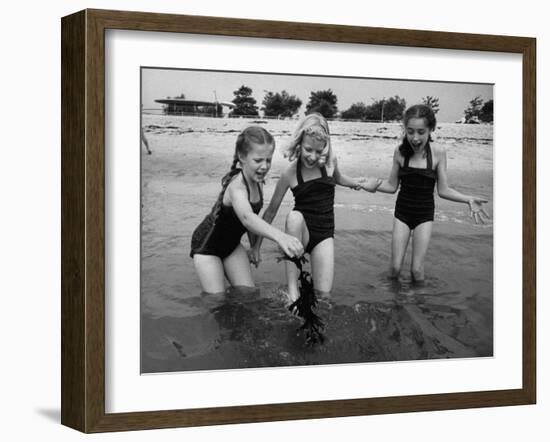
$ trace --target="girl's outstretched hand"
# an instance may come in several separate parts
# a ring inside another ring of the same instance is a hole
[[[485,224],[490,218],[490,217],[481,205],[488,202],[489,200],[477,197],[472,197],[468,202],[470,210],[470,215],[474,220],[476,224]]]
[[[247,251],[249,262],[255,266],[257,268],[261,261],[261,258],[260,249],[256,247],[253,247],[248,250]]]
[[[304,249],[302,243],[295,237],[291,235],[285,234],[287,233],[282,233],[281,237],[277,241],[283,252],[290,257],[299,257],[303,255]]]

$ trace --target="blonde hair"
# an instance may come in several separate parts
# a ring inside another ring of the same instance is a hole
[[[311,113],[304,118],[299,124],[291,139],[284,148],[283,153],[285,157],[292,161],[300,156],[302,140],[304,135],[308,135],[319,141],[325,141],[326,145],[324,151],[327,157],[326,165],[332,168],[334,160],[334,156],[331,144],[329,128],[326,120],[320,113]]]

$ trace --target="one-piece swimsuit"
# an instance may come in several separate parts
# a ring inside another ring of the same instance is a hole
[[[301,171],[301,160],[298,158],[296,168],[297,186],[291,189],[294,196],[295,202],[294,210],[302,213],[309,232],[309,241],[305,249],[305,253],[309,253],[323,240],[334,237],[334,206],[335,184],[334,177],[328,176],[325,166],[320,168],[322,176],[321,177],[310,180],[304,182]]]
[[[234,210],[232,206],[227,206],[223,204],[223,197],[224,191],[222,191],[219,196],[211,211],[193,232],[191,243],[191,250],[190,255],[192,258],[195,254],[212,255],[217,256],[222,260],[229,256],[236,248],[239,244],[242,236],[246,230]],[[260,186],[258,183],[258,189],[260,196],[260,200],[251,204],[252,209],[255,214],[259,213],[263,205],[263,194]],[[249,202],[250,200],[250,190],[246,179],[243,173],[243,178],[247,191]],[[219,205],[221,205],[217,219],[215,219],[215,213]]]
[[[422,223],[434,220],[434,190],[437,177],[436,171],[432,169],[433,165],[431,149],[429,143],[426,145],[427,161],[427,167],[423,168],[409,167],[409,157],[404,158],[404,166],[399,170],[400,188],[396,202],[394,216],[398,219],[403,222],[412,230]]]

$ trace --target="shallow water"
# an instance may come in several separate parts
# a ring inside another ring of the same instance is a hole
[[[274,247],[266,251],[263,264],[255,274],[259,289],[253,293],[232,289],[221,295],[204,295],[197,286],[195,294],[190,294],[188,284],[179,284],[170,267],[156,270],[155,281],[147,280],[142,313],[142,372],[173,371],[386,361],[396,361],[441,358],[484,357],[492,355],[492,265],[486,254],[491,247],[489,234],[472,237],[437,235],[432,239],[432,258],[427,260],[428,274],[424,286],[416,286],[406,278],[396,281],[388,280],[384,269],[388,255],[375,251],[377,243],[388,244],[389,233],[346,231],[335,236],[340,252],[336,260],[335,285],[330,298],[321,300],[316,311],[324,321],[326,342],[312,347],[305,344],[305,335],[298,331],[301,320],[292,316],[285,308],[286,300],[283,279],[283,265],[275,262],[278,252]],[[434,260],[442,248],[452,248],[453,252]]]
[[[331,297],[320,302],[318,312],[325,324],[325,344],[306,346],[303,333],[297,331],[302,322],[286,310],[284,264],[276,262],[279,252],[273,243],[265,241],[262,250],[262,264],[252,272],[258,288],[253,294],[233,289],[222,295],[203,295],[188,254],[191,232],[208,212],[219,191],[219,181],[230,161],[237,129],[245,123],[238,120],[149,118],[144,120],[153,155],[142,155],[141,368],[142,373],[262,367],[493,356],[493,225],[474,226],[462,205],[436,199],[436,214],[432,238],[426,260],[426,281],[423,287],[413,285],[409,279],[410,251],[405,261],[401,281],[387,280],[395,195],[372,194],[339,188],[336,193],[335,278]],[[485,126],[450,125],[441,129],[441,141],[456,138],[449,150],[449,175],[460,191],[479,193],[492,200],[492,128]],[[331,125],[333,146],[338,146],[339,163],[350,177],[372,173],[382,177],[391,165],[391,157],[399,127],[395,125],[340,123]],[[285,160],[277,153],[265,188],[266,206]],[[295,122],[270,121],[268,129],[281,138],[293,129]],[[290,192],[286,197],[273,224],[281,229],[292,204]]]

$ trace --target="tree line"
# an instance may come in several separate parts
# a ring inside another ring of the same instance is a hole
[[[256,99],[252,96],[252,89],[244,85],[237,90],[233,92],[235,97],[232,101],[235,107],[229,114],[231,116],[259,116],[259,110],[263,111],[264,117],[290,118],[297,114],[303,103],[296,95],[292,95],[285,90],[278,92],[267,91],[262,101],[261,108],[258,107]],[[331,89],[319,91],[312,91],[306,106],[306,113],[319,112],[326,118],[335,118],[338,114],[337,97]]]
[[[400,121],[407,106],[406,100],[398,95],[386,98],[376,99],[370,104],[359,102],[353,103],[347,110],[339,111],[338,106],[338,99],[336,95],[330,88],[326,90],[311,91],[305,110],[306,114],[317,112],[329,119],[338,118],[346,120],[373,121],[379,122],[392,121]],[[279,92],[267,91],[259,107],[256,100],[252,95],[253,89],[243,84],[241,87],[233,92],[234,96],[232,102],[235,106],[229,114],[230,118],[243,116],[252,117],[259,116],[260,109],[265,117],[286,118],[291,118],[298,113],[303,104],[300,98],[284,90]],[[493,99],[485,102],[481,97],[477,96],[469,102],[468,106],[464,111],[463,123],[493,122]],[[439,113],[440,106],[438,97],[428,95],[421,99],[422,103],[431,107],[435,114]],[[216,116],[222,114],[216,112]]]
[[[468,106],[464,112],[464,122],[468,123],[493,122],[493,101],[492,99],[485,102],[483,100],[480,96],[477,96],[470,101]]]

